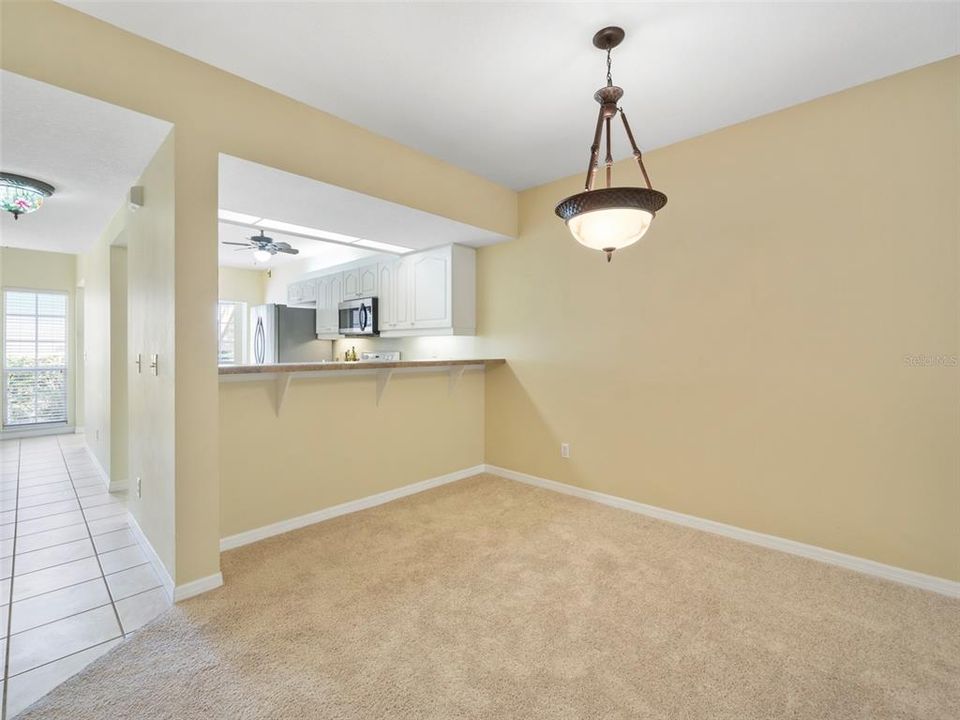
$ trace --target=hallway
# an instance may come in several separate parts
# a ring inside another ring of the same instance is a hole
[[[168,597],[128,524],[125,493],[107,493],[102,477],[87,452],[81,435],[61,435],[0,442],[0,583],[3,671],[2,719],[11,718],[169,607]]]

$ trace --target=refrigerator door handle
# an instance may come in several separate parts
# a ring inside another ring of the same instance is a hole
[[[254,351],[256,364],[263,364],[265,357],[265,334],[262,317],[258,317],[257,322],[254,339]]]

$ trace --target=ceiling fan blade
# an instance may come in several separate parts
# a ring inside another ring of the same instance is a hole
[[[251,250],[256,249],[249,246],[245,246],[247,247],[243,247],[235,249],[234,252],[242,252]]]
[[[285,249],[289,249],[292,247],[289,243],[281,241],[282,242],[275,242],[274,244],[277,248],[282,250]]]
[[[300,251],[298,249],[290,248],[278,248],[278,251],[284,253],[294,255],[299,254]]]
[[[221,244],[228,245],[235,245],[248,246],[248,243],[235,242],[229,241],[222,241]]]

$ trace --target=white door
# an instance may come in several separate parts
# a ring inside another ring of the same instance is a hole
[[[379,326],[381,330],[396,329],[396,293],[395,280],[397,263],[391,262],[381,264],[378,271],[379,279],[379,311]]]
[[[339,328],[338,307],[341,297],[342,282],[341,275],[338,273],[333,275],[323,276],[317,280],[317,335],[336,336]]]
[[[403,258],[397,263],[395,271],[396,276],[395,281],[395,321],[398,329],[412,327],[411,312],[411,302],[413,294],[412,281],[412,269],[413,265],[412,258]]]
[[[378,265],[370,265],[358,268],[359,278],[359,297],[373,297],[378,295]]]
[[[412,263],[412,322],[414,328],[449,327],[451,323],[451,300],[450,291],[451,269],[449,252],[438,251],[420,254],[414,257]]]
[[[344,298],[349,299],[361,297],[360,290],[360,273],[359,269],[353,269],[342,272],[343,279],[342,292]]]

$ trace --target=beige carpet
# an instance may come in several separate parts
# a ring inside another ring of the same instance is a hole
[[[242,548],[223,555],[224,588],[179,605],[28,710],[21,718],[86,720],[176,718],[685,718],[694,719],[807,718],[821,720],[909,718],[960,719],[960,602],[485,475]]]

